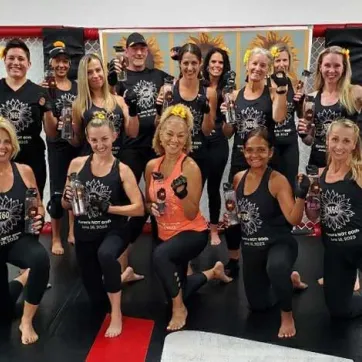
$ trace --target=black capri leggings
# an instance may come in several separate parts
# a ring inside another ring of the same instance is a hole
[[[10,313],[13,306],[22,289],[18,282],[14,282],[8,283],[8,272],[6,262],[23,269],[30,268],[28,280],[24,290],[24,300],[30,304],[35,305],[39,305],[47,286],[50,266],[49,257],[43,245],[38,242],[38,237],[30,235],[24,235],[18,240],[12,243],[0,247],[0,300],[6,309],[0,308],[0,314],[5,310]]]
[[[291,279],[292,269],[298,254],[298,245],[295,239],[291,237],[286,237],[285,241],[276,243],[264,250],[252,250],[248,248],[242,248],[243,264],[243,275],[245,291],[251,309],[257,311],[263,311],[273,306],[277,300],[282,311],[288,312],[292,310],[292,303],[293,287]]]
[[[108,300],[105,292],[110,293],[118,293],[121,289],[121,267],[117,259],[126,249],[128,245],[120,235],[110,232],[98,240],[94,241],[85,241],[76,239],[75,247],[77,260],[81,270],[81,275],[84,286],[92,303],[96,304],[105,302]]]
[[[362,269],[362,246],[347,246],[332,245],[328,243],[325,245],[324,258],[324,293],[327,306],[331,315],[335,317],[353,318],[362,315],[362,296],[354,294],[354,286],[358,269]]]
[[[153,261],[156,273],[160,279],[169,298],[176,298],[181,288],[183,292],[183,298],[184,300],[208,281],[203,273],[196,273],[187,277],[187,272],[188,262],[198,256],[206,246],[208,241],[208,233],[206,229],[204,232],[190,231],[183,231],[166,241],[160,241],[160,243],[155,249],[153,253]]]
[[[208,165],[207,188],[209,204],[210,220],[211,224],[218,224],[220,215],[221,201],[220,190],[220,186],[224,171],[228,160],[229,150],[228,140],[225,137],[218,142],[212,142],[208,143],[207,154],[208,154],[207,159]]]

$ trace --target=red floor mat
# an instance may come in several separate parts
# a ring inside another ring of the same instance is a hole
[[[107,315],[87,357],[86,362],[117,362],[121,361],[134,362],[144,362],[146,357],[152,332],[154,324],[154,322],[150,320],[132,318],[128,317],[123,317],[123,330],[120,336],[113,338],[105,338],[104,334],[109,324],[110,319],[109,315]]]

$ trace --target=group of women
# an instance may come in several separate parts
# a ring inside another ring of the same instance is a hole
[[[128,264],[128,248],[138,237],[147,218],[151,216],[156,245],[153,254],[153,266],[171,303],[172,315],[167,330],[180,330],[187,322],[186,298],[213,278],[227,284],[238,277],[241,253],[245,292],[252,311],[265,310],[278,303],[281,311],[280,338],[289,338],[296,334],[292,310],[293,290],[307,288],[293,267],[298,255],[298,244],[291,234],[291,227],[301,221],[310,184],[309,178],[298,172],[298,135],[312,135],[314,141],[309,163],[320,168],[321,208],[321,224],[325,249],[324,271],[326,304],[332,316],[350,317],[362,314],[362,297],[353,295],[356,270],[361,267],[362,149],[356,117],[362,106],[362,87],[350,84],[351,72],[348,52],[336,46],[323,50],[319,56],[315,78],[315,113],[312,126],[301,116],[306,95],[296,87],[287,74],[292,68],[291,53],[285,44],[277,44],[271,51],[260,48],[251,49],[245,58],[247,81],[243,88],[231,90],[236,116],[232,122],[226,122],[225,114],[231,110],[224,98],[225,85],[229,85],[230,63],[227,53],[220,49],[211,49],[203,61],[200,49],[195,44],[184,44],[177,53],[181,74],[173,81],[172,100],[165,109],[163,103],[170,100],[163,83],[166,73],[146,68],[147,42],[140,33],[132,33],[127,40],[127,81],[117,82],[117,75],[124,65],[117,58],[111,61],[106,72],[100,57],[94,54],[85,55],[79,64],[77,84],[66,79],[71,58],[64,44],[55,44],[50,56],[56,77],[57,91],[55,96],[47,92],[48,82],[39,87],[25,77],[30,64],[30,52],[24,42],[15,39],[8,42],[3,56],[8,76],[0,81],[0,218],[0,265],[2,317],[9,317],[19,295],[24,288],[24,307],[20,327],[24,345],[38,340],[32,321],[47,284],[49,272],[49,256],[38,240],[45,213],[42,201],[45,176],[44,144],[39,135],[43,124],[48,140],[52,197],[47,207],[53,220],[52,253],[63,254],[59,223],[63,209],[70,211],[68,240],[74,243],[83,283],[91,301],[96,307],[110,309],[111,319],[105,336],[114,337],[122,332],[121,295],[123,282],[142,279]],[[228,214],[224,215],[225,235],[230,259],[225,266],[219,261],[209,270],[198,272],[188,270],[189,263],[203,251],[209,240],[208,225],[198,206],[206,179],[209,196],[211,244],[219,244],[218,226],[221,204],[220,185],[228,156],[228,140],[232,136],[234,141],[229,179],[235,191],[239,222],[231,224]],[[71,174],[84,186],[86,213],[72,217],[71,211],[75,196]],[[66,123],[61,111],[69,100],[73,102],[73,137],[67,141],[60,138],[59,131]],[[32,228],[25,233],[26,190],[37,189],[37,209],[32,215]],[[23,273],[8,284],[7,262],[23,268]],[[143,172],[146,180],[145,196],[137,186]],[[296,128],[294,118],[296,111],[300,117]]]

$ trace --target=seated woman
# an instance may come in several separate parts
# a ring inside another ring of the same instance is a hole
[[[112,145],[117,136],[113,122],[108,119],[100,112],[97,118],[93,118],[86,127],[86,136],[93,153],[89,156],[75,158],[69,166],[68,175],[76,173],[85,190],[85,215],[75,215],[75,250],[85,288],[92,302],[97,306],[103,306],[108,303],[106,292],[111,306],[111,320],[110,325],[105,334],[106,337],[114,337],[120,334],[122,330],[121,297],[121,266],[116,259],[127,249],[128,243],[122,234],[123,228],[127,222],[127,218],[133,216],[142,216],[144,212],[143,200],[134,175],[128,166],[122,163],[112,155]],[[71,209],[74,195],[69,179],[66,184],[62,202],[64,208]]]
[[[0,116],[0,175],[1,179],[0,190],[0,203],[1,207],[0,222],[0,320],[7,319],[12,315],[14,305],[24,286],[24,308],[19,328],[21,333],[21,340],[23,344],[30,344],[38,341],[38,336],[33,327],[33,318],[47,286],[50,265],[48,255],[44,247],[39,243],[38,235],[43,226],[45,210],[42,204],[33,171],[29,166],[10,161],[15,158],[20,149],[15,129],[11,123],[4,118]],[[31,226],[31,233],[25,233],[25,217],[26,193],[29,188],[35,189],[37,194],[37,206],[33,211],[33,222]],[[8,284],[8,272],[6,263],[10,263],[22,269],[28,269],[20,277]]]
[[[264,126],[253,130],[246,135],[243,151],[244,156],[249,168],[236,174],[233,183],[236,194],[239,218],[241,226],[241,238],[243,262],[243,277],[245,290],[248,301],[252,310],[257,311],[265,310],[273,306],[277,299],[281,310],[281,324],[278,335],[279,338],[289,338],[294,336],[296,332],[292,311],[292,303],[293,287],[303,289],[299,274],[292,269],[298,254],[298,244],[291,234],[289,224],[297,225],[302,218],[304,207],[304,202],[309,186],[309,180],[305,175],[300,175],[301,183],[296,184],[295,195],[297,200],[294,200],[292,189],[286,177],[268,167],[268,163],[274,153],[267,130]],[[228,217],[226,213],[225,221],[228,225]]]
[[[200,170],[194,160],[187,156],[191,149],[191,132],[193,128],[193,117],[188,107],[179,104],[168,108],[163,112],[153,140],[154,151],[162,157],[150,161],[146,168],[146,204],[148,209],[156,218],[158,230],[158,243],[153,256],[156,273],[159,277],[167,294],[172,300],[172,317],[167,329],[172,331],[181,329],[186,324],[187,310],[183,301],[209,280],[216,279],[226,282],[232,281],[224,274],[224,265],[218,261],[213,268],[187,277],[187,270],[188,262],[198,256],[206,246],[208,241],[208,232],[206,222],[199,209],[202,186],[202,179]],[[161,186],[157,176],[163,176],[163,181]]]

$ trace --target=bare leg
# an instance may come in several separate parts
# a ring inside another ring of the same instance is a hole
[[[355,283],[354,287],[354,291],[358,291],[360,289],[360,285],[359,274],[357,270],[357,274]]]
[[[21,269],[21,274],[17,277],[13,280],[15,280],[21,283],[23,287],[25,286],[27,282],[30,269]]]
[[[127,248],[121,255],[118,259],[119,264],[120,262],[121,268],[121,269],[125,271],[127,268],[129,264],[128,263],[128,258],[130,246],[127,247]]]
[[[183,302],[182,293],[181,289],[176,297],[172,299],[172,316],[170,321],[167,327],[167,330],[172,331],[174,331],[179,330],[185,326],[188,312]]]
[[[188,276],[192,275],[193,274],[193,270],[191,266],[191,265],[190,261],[188,264],[187,275]]]
[[[22,336],[21,335],[21,340],[23,344],[31,344],[37,341],[39,337],[38,336],[33,327],[33,318],[38,307],[38,305],[33,305],[25,301],[24,304],[23,317],[22,315],[21,322],[19,328],[21,332]]]
[[[210,233],[211,241],[210,239],[211,245],[219,245],[221,242],[221,240],[218,233],[218,225],[212,224],[210,224]]]
[[[319,278],[318,280],[318,284],[321,286],[325,285],[324,284],[324,278]]]
[[[69,224],[68,237],[68,243],[72,244],[73,245],[75,244],[74,229],[74,216],[72,210],[69,210],[68,215]]]
[[[111,319],[110,324],[108,328],[105,333],[105,337],[112,338],[117,336],[121,334],[122,330],[122,323],[121,302],[121,291],[120,291],[116,293],[108,293],[109,301],[110,299],[111,309]]]
[[[295,336],[296,332],[292,311],[288,312],[281,311],[281,324],[278,335],[279,338],[290,338],[294,336]]]
[[[304,290],[308,288],[308,285],[305,283],[301,281],[301,279],[300,275],[297,271],[293,271],[291,275],[291,279],[293,284],[293,288],[296,290]]]
[[[60,219],[53,219],[52,217],[51,221],[52,229],[52,254],[57,255],[63,255],[64,253],[64,249],[61,242],[60,231]]]

